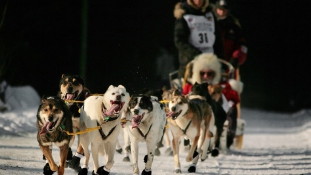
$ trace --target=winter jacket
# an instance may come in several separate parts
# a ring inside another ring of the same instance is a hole
[[[229,61],[230,62],[235,62],[231,59],[237,59],[238,61],[237,60],[238,65],[242,65],[246,60],[247,55],[247,51],[246,42],[240,25],[238,21],[235,17],[230,14],[226,18],[222,19],[218,19],[219,26],[220,26],[224,44],[225,60]]]
[[[185,2],[175,4],[174,15],[176,19],[174,30],[174,43],[178,50],[179,54],[179,76],[182,77],[184,76],[186,65],[198,55],[203,52],[189,43],[189,38],[191,34],[188,24],[184,17],[186,15],[193,15],[201,17],[206,17],[206,15],[212,14],[213,18],[209,18],[207,19],[215,21],[215,41],[213,47],[214,54],[216,54],[218,58],[224,58],[224,53],[222,39],[220,29],[216,21],[216,17],[212,12],[212,8],[209,7],[209,1],[205,0],[204,4],[203,4],[202,8],[198,9],[193,5],[192,0],[188,0]]]

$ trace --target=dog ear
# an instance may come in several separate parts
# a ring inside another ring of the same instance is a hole
[[[43,95],[41,99],[41,102],[42,104],[47,102],[47,99],[45,95]]]
[[[61,78],[64,78],[65,76],[65,74],[62,74]]]
[[[173,91],[173,96],[176,96],[181,95],[180,91],[177,89]]]
[[[118,85],[118,88],[124,89],[126,92],[126,88],[122,85]]]

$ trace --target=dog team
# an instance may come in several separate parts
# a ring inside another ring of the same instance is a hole
[[[113,86],[111,84],[103,95],[92,95],[89,90],[85,87],[83,79],[77,75],[62,74],[59,85],[59,93],[55,96],[43,96],[37,114],[37,126],[38,130],[37,139],[46,163],[43,169],[43,174],[50,175],[57,171],[58,175],[63,175],[66,167],[72,168],[80,175],[87,175],[90,156],[91,153],[94,165],[92,174],[104,175],[108,175],[114,163],[114,155],[117,150],[118,140],[119,133],[123,135],[125,145],[123,150],[131,155],[131,161],[133,165],[133,174],[152,175],[152,163],[155,156],[159,155],[159,148],[163,146],[162,142],[166,142],[167,145],[172,145],[174,164],[174,173],[182,173],[179,157],[181,139],[188,139],[190,147],[187,153],[186,161],[191,163],[188,169],[189,174],[196,172],[196,165],[199,159],[203,162],[209,155],[218,156],[218,149],[225,125],[226,116],[209,93],[207,83],[195,83],[192,88],[192,94],[185,96],[178,89],[164,90],[143,90],[137,94],[129,94],[123,85]],[[147,147],[147,152],[144,158],[145,168],[140,172],[138,165],[139,142],[145,142]],[[55,163],[52,154],[52,146],[59,147],[60,151],[59,164]],[[76,152],[72,154],[71,148],[77,136],[78,145]],[[99,162],[99,155],[105,157],[105,163]],[[169,139],[168,133],[172,134],[172,140]],[[91,145],[90,150],[87,148]]]

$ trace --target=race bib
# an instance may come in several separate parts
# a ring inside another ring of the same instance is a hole
[[[200,50],[204,53],[214,53],[213,46],[215,42],[215,29],[214,18],[211,12],[205,14],[205,16],[189,15],[185,15],[183,16],[187,23],[189,27],[190,31],[189,41],[192,45]]]

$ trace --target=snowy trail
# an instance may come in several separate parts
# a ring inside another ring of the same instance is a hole
[[[278,174],[282,175],[293,174],[311,174],[311,117],[310,110],[303,110],[297,113],[291,114],[283,114],[247,109],[242,109],[242,116],[246,121],[243,149],[241,150],[232,149],[226,154],[221,154],[216,158],[210,157],[203,162],[199,162],[197,166],[197,172],[192,174],[216,175],[220,174],[229,175],[233,174],[242,175],[274,175]],[[42,168],[44,164],[41,151],[36,140],[36,136],[33,133],[23,137],[15,137],[13,133],[5,132],[6,134],[0,130],[0,175],[25,175],[42,174]],[[153,167],[153,175],[168,175],[173,174],[174,165],[174,161],[172,156],[161,155],[154,158]],[[131,164],[122,162],[123,155],[115,153],[115,163],[112,169],[111,175],[131,175],[132,169]],[[0,121],[6,121],[4,126],[9,124],[9,120],[11,119],[16,121],[11,129],[17,126],[22,126],[25,119],[19,122],[15,119],[21,114],[17,113],[8,113],[0,114]],[[140,142],[139,163],[140,170],[143,170],[143,157],[146,152],[145,144]],[[181,166],[183,174],[187,174],[187,170],[189,163],[185,161],[186,153],[181,153]],[[71,175],[78,174],[67,167],[64,174]],[[58,160],[59,151],[54,146],[53,153],[54,157]],[[28,117],[32,113],[26,111],[22,113]],[[35,127],[25,129],[25,131],[35,131]],[[26,126],[35,121],[29,118]],[[90,160],[90,164],[89,175],[93,168]],[[73,147],[73,151],[75,151],[76,143]],[[23,130],[19,127],[19,133]],[[165,148],[161,148],[162,154]],[[7,125],[6,130],[10,129]],[[99,160],[104,160],[104,157]]]

